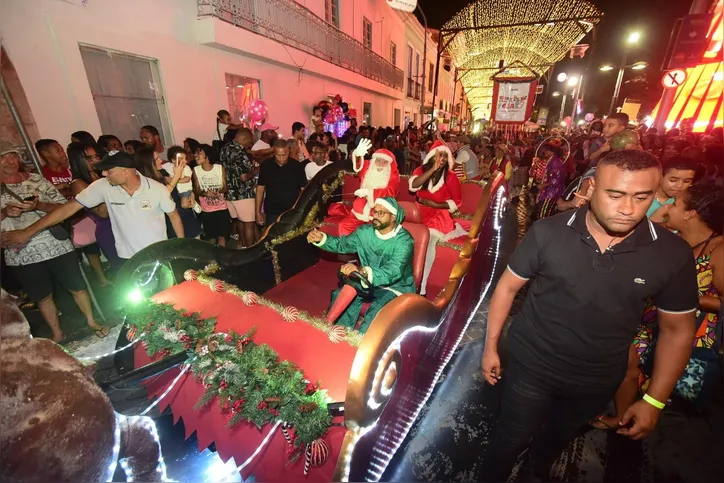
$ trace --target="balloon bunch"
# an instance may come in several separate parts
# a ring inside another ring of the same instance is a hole
[[[322,118],[326,124],[333,124],[337,122],[348,121],[351,119],[356,117],[356,109],[352,108],[349,104],[343,101],[341,95],[337,94],[334,98],[334,103],[327,100],[322,100],[316,105],[322,109]]]

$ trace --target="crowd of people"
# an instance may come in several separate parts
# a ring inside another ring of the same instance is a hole
[[[124,141],[109,133],[96,138],[83,130],[72,134],[65,149],[59,140],[41,139],[34,144],[44,166],[39,174],[27,169],[18,150],[0,145],[3,262],[51,328],[55,342],[64,338],[53,296],[54,283],[68,290],[96,336],[105,337],[110,330],[95,320],[79,254],[86,258],[99,285],[106,286],[123,263],[153,243],[175,237],[202,238],[224,247],[233,238],[235,247],[249,247],[259,240],[260,232],[293,206],[304,186],[327,165],[349,161],[362,180],[351,208],[341,208],[340,239],[314,231],[308,240],[331,252],[364,235],[375,242],[398,236],[405,211],[396,204],[401,175],[406,177],[431,237],[421,290],[423,294],[438,242],[461,234],[455,216],[462,204],[461,181],[483,181],[502,173],[513,202],[525,202],[521,192],[535,197],[534,224],[512,256],[491,300],[482,374],[490,384],[497,384],[506,372],[502,414],[492,438],[489,477],[503,480],[517,457],[546,422],[536,446],[540,476],[582,423],[639,439],[653,430],[662,408],[673,399],[706,405],[721,374],[724,273],[724,163],[722,128],[694,135],[688,121],[662,134],[643,125],[632,127],[627,115],[619,113],[564,134],[502,130],[490,127],[477,134],[434,131],[413,126],[375,129],[352,121],[343,136],[334,136],[314,114],[308,124],[294,122],[289,140],[278,135],[279,127],[266,121],[255,129],[233,123],[228,111],[220,110],[210,144],[186,137],[182,145],[166,146],[154,125],[141,127],[138,140]],[[509,361],[501,363],[497,346],[514,297],[529,281],[533,283],[508,335]],[[371,267],[346,267],[384,281],[385,260],[375,260]],[[396,269],[390,280],[405,272],[404,291],[415,291],[410,270]],[[407,261],[412,249],[408,233],[405,243]],[[616,403],[610,415],[604,408],[611,399]],[[344,323],[353,327],[356,316]]]

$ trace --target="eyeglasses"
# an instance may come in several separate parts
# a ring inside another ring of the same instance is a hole
[[[375,216],[382,217],[389,215],[392,213],[386,211],[380,210],[373,210],[373,213]]]

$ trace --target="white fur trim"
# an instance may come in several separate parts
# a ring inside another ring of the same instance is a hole
[[[366,188],[360,188],[355,191],[354,194],[356,197],[360,197],[360,198],[369,196],[369,192],[370,190]]]
[[[434,185],[432,185],[432,180],[428,181],[428,189],[431,193],[435,193],[436,192],[444,185],[445,181],[446,173],[445,174],[441,176],[437,183]]]
[[[427,163],[437,152],[443,151],[448,154],[448,164],[454,163],[454,157],[450,149],[445,145],[439,146],[434,149],[431,149],[426,155],[422,163],[423,165]]]
[[[412,184],[414,180],[418,178],[418,176],[410,176],[408,179],[408,190],[411,192],[416,192],[423,188],[421,186],[417,188],[413,188]]]
[[[456,203],[452,200],[447,200],[446,202],[448,205],[450,214],[451,213],[453,213],[459,209],[459,208]]]
[[[321,247],[326,243],[327,239],[327,234],[323,232],[322,233],[322,240],[319,242],[313,242],[312,244],[318,247]]]
[[[380,232],[376,230],[375,229],[375,234],[379,239],[383,240],[387,240],[392,238],[397,235],[402,227],[402,225],[398,225],[396,228],[386,234],[380,234]]]
[[[372,161],[373,161],[378,158],[380,158],[390,163],[394,162],[393,158],[386,154],[378,151],[376,151],[372,156]]]
[[[373,283],[373,277],[374,279],[373,270],[370,268],[372,267],[362,267],[361,272],[363,272],[370,283]]]
[[[364,222],[368,222],[372,219],[369,215],[361,214],[353,210],[352,209],[352,214],[360,221]],[[365,208],[369,207],[365,204]]]
[[[378,198],[378,199],[374,201],[374,205],[378,204],[383,206],[389,210],[391,214],[396,215],[397,215],[397,210],[393,205],[383,198]]]

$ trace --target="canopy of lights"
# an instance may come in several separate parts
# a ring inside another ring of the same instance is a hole
[[[500,70],[500,61],[505,67],[516,61],[524,65],[517,64],[498,74],[507,77],[531,77],[531,70],[541,75],[566,55],[572,47],[584,37],[602,17],[603,13],[587,0],[473,0],[441,28],[441,42],[457,67],[458,74],[476,119],[489,118],[493,94],[493,81],[490,77]]]

